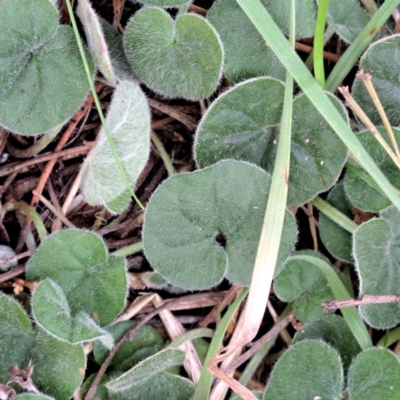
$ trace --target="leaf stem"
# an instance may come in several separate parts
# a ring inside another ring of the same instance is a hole
[[[73,12],[70,0],[66,0],[66,4],[73,28],[75,36],[79,49],[84,67],[91,89],[98,113],[105,133],[111,150],[116,162],[117,166],[121,173],[127,187],[131,195],[142,210],[144,207],[133,191],[132,186],[129,182],[129,179],[123,166],[121,161],[118,156],[107,125],[104,115],[102,111],[101,105],[94,86],[93,79],[87,60],[85,52],[78,30],[75,18]]]
[[[152,139],[154,145],[158,151],[163,162],[166,168],[169,177],[175,174],[175,172],[172,161],[165,149],[164,145],[163,144],[156,133],[152,130],[151,133],[151,141]]]
[[[324,38],[324,34],[326,22],[327,13],[329,6],[329,0],[320,0],[319,2],[316,22],[314,38],[314,47],[313,51],[314,67],[314,72],[315,78],[322,88],[324,88],[325,84],[324,57],[323,56]]]
[[[111,253],[111,255],[119,257],[123,257],[137,253],[143,250],[143,243],[141,242],[136,242],[138,243],[134,243],[131,245],[127,246],[115,251],[116,252]]]

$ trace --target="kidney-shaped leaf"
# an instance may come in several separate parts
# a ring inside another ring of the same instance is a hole
[[[88,314],[101,326],[105,326],[114,320],[124,307],[127,291],[127,279],[124,258],[108,256],[106,247],[100,237],[91,232],[77,229],[68,229],[57,232],[45,239],[27,265],[27,278],[32,281],[49,278],[62,288],[73,314],[83,311]]]
[[[400,271],[400,212],[393,206],[381,211],[381,218],[371,220],[361,225],[357,230],[354,237],[354,254],[360,281],[360,297],[366,294],[371,295],[394,295],[399,293]],[[388,304],[381,304],[361,306],[360,308],[361,314],[365,321],[372,326],[379,329],[387,329],[395,326],[400,323],[400,303],[392,303]]]
[[[150,113],[146,98],[139,85],[133,82],[123,81],[118,85],[113,97],[106,120],[117,155],[121,162],[131,183],[134,184],[146,164],[150,149]],[[103,128],[100,134],[100,139],[85,161],[82,184],[82,190],[88,203],[94,205],[106,205],[112,212],[119,213],[128,205],[131,195],[122,196],[126,199],[117,205],[115,201],[127,192],[126,182],[118,167]]]
[[[239,159],[251,162],[272,173],[275,161],[282,110],[284,85],[275,79],[263,77],[249,80],[239,84],[219,97],[207,111],[198,127],[196,134],[195,153],[197,164],[203,167],[225,158]],[[305,95],[300,95],[293,102],[293,119],[289,181],[288,204],[293,206],[302,204],[314,198],[317,194],[330,188],[337,181],[347,157],[347,150],[345,146],[316,110]],[[346,120],[347,118],[343,106],[334,96],[330,95],[331,100]]]
[[[198,15],[190,14],[180,15],[174,22],[169,14],[159,8],[144,8],[135,14],[127,26],[124,35],[124,44],[127,57],[139,79],[154,90],[168,97],[181,97],[193,100],[198,100],[210,96],[217,86],[222,71],[223,53],[219,38],[213,27],[204,19]]]
[[[375,183],[372,187],[350,170],[347,170],[344,181],[346,194],[351,203],[358,208],[365,211],[376,212],[388,207],[391,203],[382,193]],[[376,164],[385,175],[390,182],[396,187],[400,187],[400,177],[399,170],[387,153],[375,138],[369,131],[363,131],[356,136],[368,152]],[[389,137],[384,127],[378,127],[378,130],[386,142],[390,143]],[[400,130],[393,128],[393,133],[396,139],[397,143],[400,143]],[[360,168],[358,166],[354,168]]]
[[[25,369],[30,361],[34,367],[32,378],[34,385],[40,390],[61,400],[69,400],[76,389],[82,383],[86,362],[86,358],[82,346],[60,341],[48,335],[40,329],[32,329],[30,320],[19,304],[10,297],[0,293],[0,382],[7,382],[11,377],[7,369],[16,364],[21,369]]]
[[[293,399],[299,400],[334,399],[340,399],[343,382],[343,373],[340,358],[334,349],[321,341],[309,340],[298,343],[289,348],[278,361],[274,367],[264,395],[264,400]]]
[[[76,42],[72,28],[67,26],[58,26],[58,13],[54,6],[47,0],[5,0],[0,2],[0,124],[15,132],[26,135],[31,135],[43,133],[68,120],[80,107],[89,91],[89,85]]]
[[[225,53],[224,72],[229,79],[235,82],[258,76],[270,76],[284,80],[286,73],[285,69],[260,35],[257,30],[236,1],[228,0],[216,0],[207,14],[207,18],[219,33],[223,44]],[[312,36],[314,32],[315,6],[313,0],[302,0],[296,11],[296,38]],[[268,10],[274,20],[285,34],[289,35],[290,0],[260,0]]]
[[[96,340],[97,339],[101,340],[104,345],[111,349],[113,344],[113,340],[110,334],[105,330],[101,328],[85,313],[81,311],[76,314],[72,314],[66,297],[61,288],[54,282],[47,278],[39,284],[35,290],[32,299],[32,313],[36,322],[49,334],[73,344]]]
[[[360,61],[360,68],[371,75],[373,84],[387,116],[392,126],[400,126],[400,114],[398,111],[398,105],[400,101],[400,76],[398,72],[398,51],[400,44],[400,35],[394,35],[380,40],[371,45],[364,54]],[[374,124],[381,124],[381,119],[361,79],[356,79],[353,85],[352,93],[357,102],[361,105],[365,113],[367,114]]]
[[[146,359],[119,377],[105,384],[111,396],[110,397],[115,400],[153,400],[166,399],[187,400],[192,398],[195,388],[192,382],[187,379],[181,377],[164,371],[169,368],[182,364],[185,358],[185,354],[179,350],[169,349],[160,352]]]
[[[400,371],[399,359],[391,352],[385,349],[372,348],[360,354],[353,362],[349,370],[348,379],[348,389],[351,400],[375,400],[379,399],[392,400],[396,400],[400,398],[400,382],[398,378]]]
[[[282,300],[286,302],[294,302],[293,309],[296,318],[302,321],[309,321],[326,314],[320,303],[326,301],[334,300],[334,296],[326,278],[324,273],[315,265],[303,260],[292,260],[289,258],[285,264],[282,272],[274,279],[274,290],[277,296]],[[310,255],[325,261],[329,265],[329,260],[319,253],[309,250],[304,250],[296,253],[296,255]]]
[[[163,182],[153,195],[148,204],[143,230],[143,241],[145,253],[151,264],[166,280],[175,285],[191,290],[208,288],[216,285],[225,277],[236,284],[249,285],[252,273],[267,202],[271,178],[261,169],[248,163],[230,160],[225,160],[205,169],[185,174],[176,175]],[[284,225],[278,258],[277,268],[278,272],[294,245],[296,238],[296,225],[293,216],[287,211]]]

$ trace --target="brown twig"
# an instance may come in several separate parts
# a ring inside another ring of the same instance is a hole
[[[338,300],[321,303],[322,305],[327,312],[336,310],[342,308],[364,305],[378,304],[393,303],[400,302],[400,295],[366,295],[359,299]]]

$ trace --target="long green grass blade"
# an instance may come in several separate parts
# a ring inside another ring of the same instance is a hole
[[[326,87],[325,86],[325,81],[324,60],[323,56],[324,38],[325,27],[327,14],[328,9],[330,0],[320,0],[319,2],[316,23],[314,39],[314,47],[313,51],[314,59],[314,72],[315,78],[322,88]]]
[[[303,255],[295,255],[290,258],[290,260],[302,260],[313,264],[319,268],[325,275],[336,300],[344,300],[351,299],[351,297],[341,280],[332,268],[324,261],[315,257]],[[342,308],[341,312],[349,328],[362,349],[366,350],[374,346],[373,345],[365,325],[358,312],[356,307]]]
[[[270,15],[259,0],[236,0],[242,8],[271,48],[285,67],[290,73],[316,108],[352,153],[396,207],[400,212],[400,199],[393,187],[371,158],[329,99],[307,69],[302,61],[297,55],[288,42]],[[400,0],[388,0],[388,3],[400,3]]]

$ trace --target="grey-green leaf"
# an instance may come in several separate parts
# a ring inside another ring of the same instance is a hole
[[[312,320],[325,314],[324,308],[320,304],[325,301],[334,300],[334,296],[323,272],[316,266],[305,261],[293,260],[289,258],[285,265],[283,271],[274,279],[274,290],[277,296],[282,300],[286,302],[293,302],[293,310],[297,319],[304,322]],[[311,255],[321,259],[330,264],[328,259],[319,253],[309,250],[303,250],[294,254],[297,255]]]
[[[146,164],[150,149],[150,113],[146,98],[139,85],[129,81],[122,81],[118,85],[113,97],[106,120],[116,152],[125,170],[130,181],[133,185]],[[107,205],[112,212],[119,213],[128,206],[130,199],[128,195],[122,203],[114,202],[127,192],[126,183],[117,165],[104,131],[102,129],[97,145],[88,156],[83,167],[83,178],[81,187],[87,202],[93,205]]]
[[[371,220],[361,225],[357,230],[354,236],[354,255],[359,276],[360,282],[360,297],[366,294],[371,295],[393,295],[398,294],[399,290],[398,283],[400,279],[400,212],[393,206],[381,211],[381,218]],[[394,327],[400,323],[400,303],[391,303],[389,304],[381,304],[361,306],[360,311],[363,318],[368,324],[378,329],[386,329]]]
[[[89,91],[89,85],[76,42],[72,28],[67,26],[58,26],[58,13],[54,6],[47,0],[5,0],[0,3],[0,80],[0,125],[17,133],[25,135],[33,135],[43,133],[68,120],[80,107]]]
[[[372,348],[360,354],[353,362],[349,370],[348,379],[348,389],[351,400],[375,400],[379,399],[392,400],[396,400],[400,398],[400,382],[398,378],[400,371],[399,359],[391,352],[385,349]]]
[[[361,351],[361,349],[354,337],[343,317],[335,314],[328,314],[305,324],[297,331],[293,340],[293,344],[301,341],[310,339],[321,340],[329,344],[339,352],[345,372],[347,371],[352,361]]]
[[[361,58],[359,68],[364,70],[364,73],[369,73],[372,77],[372,82],[388,118],[392,126],[400,126],[400,115],[398,111],[398,106],[400,99],[400,77],[398,73],[398,49],[400,45],[400,35],[395,35],[380,40],[372,44],[367,50]],[[355,99],[362,107],[373,123],[378,125],[382,123],[378,113],[361,79],[356,79],[353,85],[352,92]]]
[[[32,313],[36,323],[44,329],[49,334],[59,339],[75,344],[97,339],[102,341],[107,348],[111,348],[113,344],[113,340],[110,334],[105,330],[99,327],[88,315],[81,311],[74,315],[72,313],[66,297],[61,288],[54,282],[47,278],[39,284],[35,290],[32,299]]]
[[[207,18],[218,32],[223,43],[225,53],[224,72],[229,79],[235,82],[258,76],[271,76],[283,80],[285,79],[285,69],[263,39],[236,1],[228,0],[216,0],[207,14]],[[315,6],[313,0],[302,0],[301,5],[296,11],[296,38],[312,36],[314,32]],[[262,0],[263,5],[267,8],[274,20],[287,36],[289,32],[290,0]]]
[[[285,352],[275,365],[273,370],[264,395],[264,400],[292,399],[301,400],[324,399],[339,400],[341,397],[341,393],[343,382],[343,373],[340,358],[335,350],[327,344],[320,341],[312,340],[307,341],[302,341],[294,345]]]
[[[222,159],[230,158],[248,161],[261,166],[265,170],[271,173],[274,167],[282,110],[284,85],[279,81],[266,77],[261,77],[242,82],[219,97],[208,109],[197,129],[195,144],[195,156],[198,166],[204,167]],[[314,198],[317,194],[327,190],[337,181],[347,157],[347,150],[345,146],[326,123],[305,95],[300,95],[293,102],[293,117],[289,181],[288,206],[300,205]],[[346,112],[336,97],[329,95],[333,103],[341,113],[344,119],[347,119]]]
[[[127,26],[124,35],[124,45],[127,57],[139,79],[152,89],[168,97],[181,97],[193,100],[199,100],[210,96],[217,86],[222,72],[223,52],[218,35],[212,26],[203,18],[194,14],[186,14],[178,16],[175,22],[169,14],[159,8],[145,8],[136,13]]]
[[[52,397],[41,394],[25,393],[24,393],[22,394],[20,394],[15,397],[15,400],[56,400]]]
[[[249,286],[264,216],[271,179],[269,175],[259,168],[248,163],[230,160],[224,160],[210,167],[190,173],[176,175],[163,182],[155,192],[148,203],[143,230],[143,241],[145,253],[151,264],[169,283],[191,290],[198,290],[215,286],[225,277],[236,284]],[[295,243],[296,237],[296,225],[293,216],[287,211],[285,220],[278,258],[277,267],[278,273]]]
[[[91,232],[77,229],[68,229],[57,232],[45,239],[27,265],[27,278],[32,281],[50,278],[61,287],[67,298],[73,314],[83,311],[88,314],[101,326],[105,326],[114,320],[125,306],[125,301],[128,289],[124,258],[120,257],[108,256],[106,247],[100,237]]]
[[[334,30],[342,39],[351,44],[370,20],[370,16],[361,8],[358,0],[330,0],[327,18],[327,22],[330,28]]]
[[[342,228],[324,214],[320,212],[319,217],[319,231],[321,239],[325,247],[333,257],[351,263],[353,262],[352,251],[352,235],[347,231]],[[345,194],[343,181],[341,181],[336,185],[334,186],[327,197],[326,201],[337,209],[342,213],[351,219],[353,215],[351,211],[351,206]]]
[[[351,171],[347,170],[344,181],[346,194],[351,204],[362,210],[372,212],[377,212],[389,206],[391,203],[374,183],[372,187]],[[358,134],[357,136],[361,143],[372,157],[376,164],[381,170],[394,187],[400,188],[400,177],[399,170],[390,157],[371,133],[367,130]],[[378,126],[378,130],[386,142],[390,144],[390,140],[385,128]],[[393,132],[397,143],[400,143],[400,130],[393,128]]]

